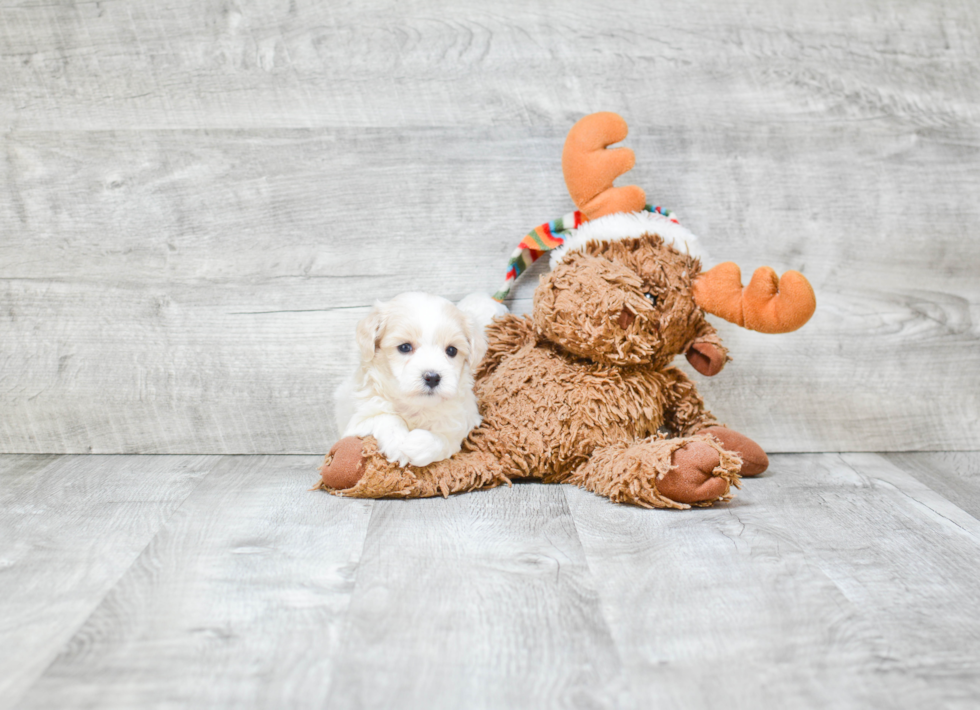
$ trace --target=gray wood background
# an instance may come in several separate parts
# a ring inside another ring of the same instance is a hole
[[[498,286],[507,255],[528,229],[571,209],[560,175],[560,150],[567,129],[584,113],[612,109],[627,118],[639,164],[629,178],[679,214],[718,260],[735,260],[747,271],[763,264],[804,271],[819,294],[818,313],[798,334],[766,336],[720,327],[736,360],[718,377],[699,386],[718,416],[774,452],[958,450],[980,449],[980,5],[972,0],[909,2],[877,0],[708,0],[689,5],[661,2],[225,2],[194,0],[111,0],[103,2],[3,2],[0,25],[0,453],[322,453],[334,440],[329,393],[354,360],[348,336],[371,302],[413,288],[455,297]],[[534,278],[517,292],[516,310],[527,310]]]

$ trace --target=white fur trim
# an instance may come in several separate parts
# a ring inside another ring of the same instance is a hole
[[[585,223],[571,234],[562,245],[550,253],[550,265],[552,269],[562,262],[566,254],[590,243],[602,241],[613,241],[628,238],[635,238],[648,234],[656,234],[680,251],[699,258],[703,261],[707,259],[707,254],[700,244],[698,237],[679,224],[660,214],[644,211],[639,212],[610,214]]]

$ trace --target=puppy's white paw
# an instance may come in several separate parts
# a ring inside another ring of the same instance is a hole
[[[382,439],[378,439],[378,448],[388,461],[403,467],[410,463],[410,456],[402,449],[408,437],[408,434],[402,435],[400,434]]]
[[[388,461],[404,466],[408,463],[408,458],[402,453],[401,444],[409,432],[403,421],[398,417],[390,415],[380,415],[382,416],[371,417],[359,422],[355,421],[351,423],[345,431],[343,436],[355,436],[364,437],[370,435],[375,437],[379,451]]]
[[[398,461],[404,466],[401,462],[403,457],[414,466],[425,466],[432,462],[446,457],[446,443],[443,439],[424,429],[416,429],[409,432],[400,442],[401,456]]]

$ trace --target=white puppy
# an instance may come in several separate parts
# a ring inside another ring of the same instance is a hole
[[[473,386],[473,370],[486,351],[484,328],[490,312],[474,308],[465,313],[444,298],[418,292],[400,294],[386,303],[376,303],[372,310],[357,326],[356,337],[361,362],[354,376],[341,384],[335,392],[335,408],[338,427],[343,436],[374,436],[382,453],[392,462],[421,466],[447,458],[458,451],[467,434],[481,422]]]

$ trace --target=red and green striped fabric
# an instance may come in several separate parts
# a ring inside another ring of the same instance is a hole
[[[508,261],[505,281],[493,296],[494,301],[502,302],[508,296],[518,277],[542,255],[562,245],[572,232],[580,227],[585,220],[580,211],[575,211],[553,221],[540,225],[526,235],[510,257]],[[676,222],[670,210],[658,206],[646,205],[643,210],[662,214]]]
[[[527,234],[509,258],[504,283],[492,297],[501,303],[508,295],[518,277],[543,254],[563,244],[566,237],[570,231],[579,227],[584,222],[581,211],[576,211],[560,218],[539,226]]]

